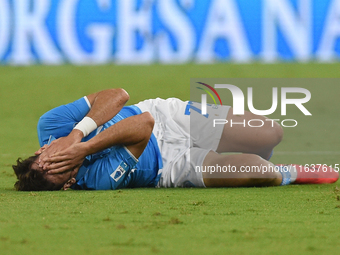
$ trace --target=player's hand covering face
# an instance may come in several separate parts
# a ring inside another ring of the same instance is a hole
[[[79,167],[71,168],[70,169],[59,174],[46,174],[45,177],[49,182],[53,183],[57,186],[61,186],[67,184],[67,183],[71,183],[70,185],[66,187],[66,189],[70,187],[74,182],[75,184],[75,178],[78,172],[80,165]],[[43,172],[44,170],[39,165],[39,156],[33,164],[32,164],[31,168],[34,170]],[[69,181],[72,180],[71,182]],[[65,185],[64,188],[65,190]]]
[[[45,159],[46,163],[48,164],[44,169],[44,170],[48,170],[48,174],[54,174],[58,175],[66,171],[66,172],[70,170],[71,169],[79,169],[79,168],[82,164],[86,155],[86,151],[84,145],[84,143],[76,143],[64,150],[56,153],[49,157]]]
[[[56,140],[52,141],[50,145],[45,145],[35,153],[36,155],[41,154],[39,158],[39,167],[43,168],[43,170],[49,170],[54,169],[54,171],[48,173],[51,174],[60,173],[74,168],[79,165],[68,166],[70,167],[66,168],[66,167],[61,169],[60,170],[59,165],[51,168],[51,163],[50,158],[54,156],[58,153],[67,149],[73,145],[74,144],[76,144],[80,142],[82,138],[81,132],[76,130],[73,130],[67,137],[63,137]],[[81,164],[82,162],[78,163]]]

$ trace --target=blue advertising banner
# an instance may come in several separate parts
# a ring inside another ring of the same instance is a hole
[[[223,61],[243,62],[260,61],[266,62],[285,61],[331,61],[338,60],[340,55],[340,0],[191,0],[0,0],[0,64],[26,65],[35,63],[48,64],[72,63],[77,64],[103,64],[107,63],[128,64],[170,63],[183,63],[187,62],[210,63]]]

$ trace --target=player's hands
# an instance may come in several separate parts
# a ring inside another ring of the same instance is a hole
[[[44,146],[39,149],[39,150],[35,152],[35,155],[40,155],[44,150],[45,152],[45,149],[50,145],[45,144]]]
[[[48,170],[47,174],[57,174],[62,173],[69,170],[69,169],[78,168],[81,166],[84,160],[87,155],[87,151],[85,143],[76,143],[64,150],[56,153],[46,159],[46,163],[48,163],[44,169],[44,170]]]
[[[36,155],[39,155],[41,152],[41,156],[39,158],[39,167],[41,167],[45,170],[46,170],[50,163],[49,158],[57,153],[62,151],[68,148],[74,144],[80,143],[83,136],[82,132],[78,130],[73,130],[68,136],[60,138],[56,140],[52,141],[50,145],[45,145],[36,152]]]

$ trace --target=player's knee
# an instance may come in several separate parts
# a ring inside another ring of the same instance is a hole
[[[284,132],[283,133],[283,129],[276,121],[274,124],[274,130],[275,136],[277,143],[280,143],[282,141]]]
[[[277,145],[282,141],[283,137],[283,130],[281,126],[276,122],[272,122],[269,126],[266,127],[265,136],[268,142],[271,146],[271,147],[275,147]]]

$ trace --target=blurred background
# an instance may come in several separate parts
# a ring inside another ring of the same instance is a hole
[[[330,62],[338,59],[340,52],[339,38],[340,34],[340,0],[180,0],[0,0],[0,63],[13,65],[46,64],[56,65],[70,63],[79,65],[90,64],[149,64],[156,63],[175,64],[191,62],[202,63],[227,62],[246,63],[256,61],[270,63],[280,61],[296,61],[300,62],[313,61]]]

